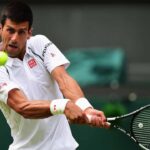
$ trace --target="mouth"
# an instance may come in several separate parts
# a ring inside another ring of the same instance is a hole
[[[11,48],[16,49],[18,48],[18,46],[13,44],[11,44],[7,45]]]

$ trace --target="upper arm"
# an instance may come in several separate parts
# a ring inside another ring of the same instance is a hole
[[[83,97],[84,97],[84,95],[80,87],[76,81],[77,80],[75,80],[69,75],[65,69],[65,67],[64,66],[60,66],[58,67],[57,67],[53,70],[51,74],[54,79],[57,82],[60,89],[65,98],[67,98],[71,100],[76,101],[78,98]]]
[[[19,86],[13,82],[11,80],[10,82],[9,73],[8,75],[7,71],[5,67],[0,67],[0,101],[4,102],[6,105],[7,103],[9,90],[10,91],[13,89],[19,89]]]
[[[57,67],[63,65],[64,65],[66,69],[68,67],[70,63],[68,59],[64,56],[57,46],[53,43],[46,37],[42,35],[37,35],[35,36],[30,39],[28,44],[31,49],[42,58],[45,66],[50,73]]]
[[[62,65],[60,66],[59,66],[54,69],[53,70],[51,73],[52,77],[55,79],[60,76],[66,74],[68,74],[66,71],[65,67]]]
[[[67,83],[68,79],[69,81],[71,77],[70,76],[66,71],[64,66],[62,65],[63,66],[56,67],[51,73],[52,77],[58,84],[60,89],[63,89]]]
[[[21,91],[19,86],[17,84],[10,80],[9,74],[8,73],[5,67],[3,66],[4,67],[0,67],[0,101],[4,102],[6,104],[11,108],[15,110],[16,112],[20,112],[21,108],[27,101],[27,99],[23,92]]]

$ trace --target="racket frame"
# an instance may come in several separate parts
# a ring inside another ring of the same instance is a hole
[[[146,105],[142,107],[141,107],[138,109],[127,114],[119,116],[113,117],[109,117],[107,118],[107,122],[111,123],[112,122],[116,120],[123,119],[121,118],[126,118],[133,115],[137,114],[144,109],[148,107],[150,107],[150,104],[149,104],[147,105]],[[119,126],[115,125],[111,125],[112,127],[117,129],[129,137],[143,149],[146,150],[150,150],[150,149],[147,148],[140,143],[139,144],[138,140],[136,140],[136,139],[132,134],[132,133],[127,132],[127,131]]]

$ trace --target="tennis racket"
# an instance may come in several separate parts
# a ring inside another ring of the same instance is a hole
[[[107,121],[112,124],[111,125],[110,127],[117,129],[125,134],[129,137],[135,142],[143,149],[146,150],[150,150],[150,104],[148,105],[146,105],[130,113],[123,115],[115,117],[107,118]],[[119,125],[118,121],[120,121],[125,118],[130,118],[130,122],[128,127],[128,131]]]
[[[129,137],[143,149],[146,150],[150,150],[150,104],[148,104],[130,113],[124,115],[108,118],[107,117],[107,122],[111,123],[110,124],[110,128],[114,128],[120,131]],[[87,115],[88,119],[91,120],[92,115]],[[129,125],[126,128],[124,127],[127,123]],[[123,124],[123,120],[125,121],[126,119],[126,123]],[[122,126],[121,124],[122,121]],[[128,119],[128,123],[127,121]]]

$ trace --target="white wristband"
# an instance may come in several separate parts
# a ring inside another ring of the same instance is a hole
[[[50,104],[50,111],[53,115],[62,114],[63,114],[67,103],[69,100],[70,99],[55,99],[57,100],[53,100]]]
[[[93,108],[93,107],[86,98],[79,98],[76,102],[75,104],[80,107],[83,111],[88,108],[90,107]]]

